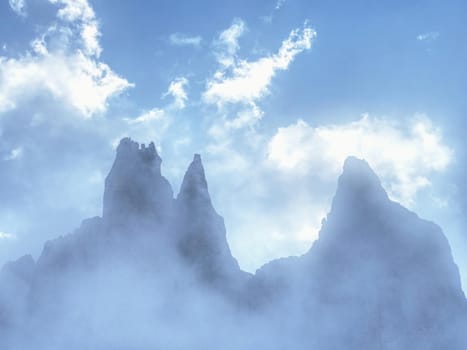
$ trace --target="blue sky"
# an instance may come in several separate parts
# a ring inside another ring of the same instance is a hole
[[[2,0],[0,10],[0,263],[31,251],[36,257],[46,239],[70,232],[86,217],[100,215],[104,179],[112,163],[116,142],[125,135],[144,143],[154,140],[163,159],[163,171],[177,193],[184,172],[194,152],[202,154],[215,207],[225,219],[231,249],[243,268],[252,271],[271,259],[305,252],[316,238],[322,218],[326,215],[345,156],[352,155],[367,159],[377,173],[392,198],[441,225],[449,239],[464,280],[467,281],[467,260],[461,255],[465,249],[464,219],[466,188],[463,174],[466,166],[465,141],[467,34],[467,4],[462,1],[393,1],[389,3],[366,1],[140,1]]]

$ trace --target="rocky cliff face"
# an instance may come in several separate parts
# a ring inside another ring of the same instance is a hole
[[[253,276],[241,271],[228,246],[224,223],[212,205],[201,157],[197,154],[189,166],[176,199],[168,182],[161,174],[161,160],[153,144],[146,147],[124,138],[118,147],[116,158],[105,184],[103,216],[85,220],[76,232],[46,243],[37,263],[27,256],[5,266],[0,275],[0,348],[5,349],[46,349],[62,348],[121,349],[147,348],[244,349],[262,348],[275,349],[466,349],[466,300],[461,288],[459,274],[446,239],[438,227],[389,200],[376,175],[365,161],[350,157],[345,163],[331,210],[323,224],[319,238],[304,256],[279,259],[267,264]]]

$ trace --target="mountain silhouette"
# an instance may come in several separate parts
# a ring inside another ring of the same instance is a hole
[[[423,219],[389,199],[377,176],[365,161],[352,157],[346,159],[329,214],[324,221],[318,238],[303,256],[278,259],[268,263],[253,274],[242,271],[229,248],[223,219],[213,207],[201,158],[197,153],[185,173],[179,194],[174,198],[172,187],[161,173],[161,160],[153,143],[146,147],[126,138],[121,140],[114,163],[105,181],[103,216],[87,219],[72,233],[47,242],[37,261],[28,255],[5,265],[0,274],[0,349],[220,349],[463,349],[467,348],[467,307],[457,267],[453,260],[448,242],[438,226]]]

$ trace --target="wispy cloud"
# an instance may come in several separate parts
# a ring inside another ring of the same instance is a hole
[[[26,4],[25,0],[9,0],[9,5],[11,8],[17,15],[25,17],[27,14],[26,8]]]
[[[216,72],[213,77],[207,81],[206,89],[203,95],[204,101],[211,104],[222,105],[228,103],[241,103],[250,104],[265,96],[268,92],[268,88],[272,79],[279,70],[287,70],[290,64],[298,54],[306,50],[310,49],[313,38],[316,36],[316,32],[311,28],[306,26],[302,29],[296,29],[292,31],[287,39],[283,41],[277,53],[263,57],[255,61],[249,61],[245,59],[238,59],[235,54],[238,49],[238,38],[243,31],[243,26],[242,22],[236,22],[226,31],[221,34],[220,40],[225,43],[225,50],[219,57],[220,68]]]
[[[285,4],[286,0],[277,0],[275,8],[275,10],[278,10]]]
[[[215,72],[206,82],[206,87],[202,95],[202,100],[205,104],[215,106],[218,112],[218,116],[212,123],[208,131],[209,135],[218,142],[225,143],[233,132],[240,131],[246,131],[250,133],[249,140],[253,143],[259,135],[251,135],[255,127],[263,117],[264,113],[260,107],[260,101],[269,94],[269,88],[273,79],[277,72],[287,70],[297,55],[311,48],[312,40],[316,36],[316,32],[305,24],[303,28],[292,30],[287,38],[283,41],[275,54],[268,54],[255,60],[242,59],[238,53],[240,48],[239,39],[246,31],[246,24],[240,19],[236,19],[230,27],[221,33],[215,43],[215,52],[218,63],[218,68]]]
[[[101,34],[98,27],[98,23],[93,10],[87,0],[48,0],[52,3],[61,6],[57,13],[58,18],[64,21],[78,26],[84,49],[88,55],[94,55],[98,58],[102,50],[102,49],[99,43],[99,38]]]
[[[438,39],[440,35],[439,32],[426,32],[428,33],[424,33],[420,34],[416,37],[418,41],[427,42],[429,42],[434,41]]]
[[[129,123],[127,124],[138,124],[145,123],[153,121],[160,121],[164,118],[165,114],[164,110],[158,108],[154,108],[150,110],[142,113],[142,114],[135,118],[128,118],[124,119]]]
[[[23,152],[23,148],[22,147],[19,147],[12,149],[10,153],[6,156],[3,159],[3,160],[8,161],[16,159],[22,156]]]
[[[216,52],[216,56],[219,63],[224,67],[229,67],[234,64],[234,57],[240,47],[238,41],[240,37],[244,34],[246,30],[246,26],[244,21],[239,18],[235,19],[230,27],[220,33],[218,40],[215,41]]]
[[[186,34],[180,33],[173,33],[169,36],[169,40],[172,45],[177,46],[191,46],[197,48],[201,47],[202,40],[202,36],[191,36]]]
[[[260,17],[260,19],[267,23],[272,23],[276,13],[277,12],[283,7],[286,2],[286,0],[277,0],[275,6],[269,15],[263,16]]]
[[[0,232],[0,240],[14,240],[18,237],[14,234],[10,233]]]
[[[183,109],[185,108],[188,97],[185,89],[189,82],[185,77],[179,77],[172,81],[169,86],[167,92],[162,97],[171,96],[174,98],[173,108],[174,107],[177,109]]]

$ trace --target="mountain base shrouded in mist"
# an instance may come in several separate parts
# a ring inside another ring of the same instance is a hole
[[[365,161],[350,157],[346,160],[329,215],[323,222],[319,238],[305,255],[271,261],[252,275],[241,270],[228,245],[223,219],[212,206],[201,157],[196,154],[184,177],[179,194],[175,198],[170,184],[161,174],[161,160],[152,142],[148,147],[124,138],[118,147],[115,161],[105,183],[103,216],[85,220],[75,232],[46,243],[37,261],[28,255],[5,265],[0,273],[0,349],[299,349],[467,349],[467,304],[447,240],[438,226],[422,219],[388,198],[377,177]]]

